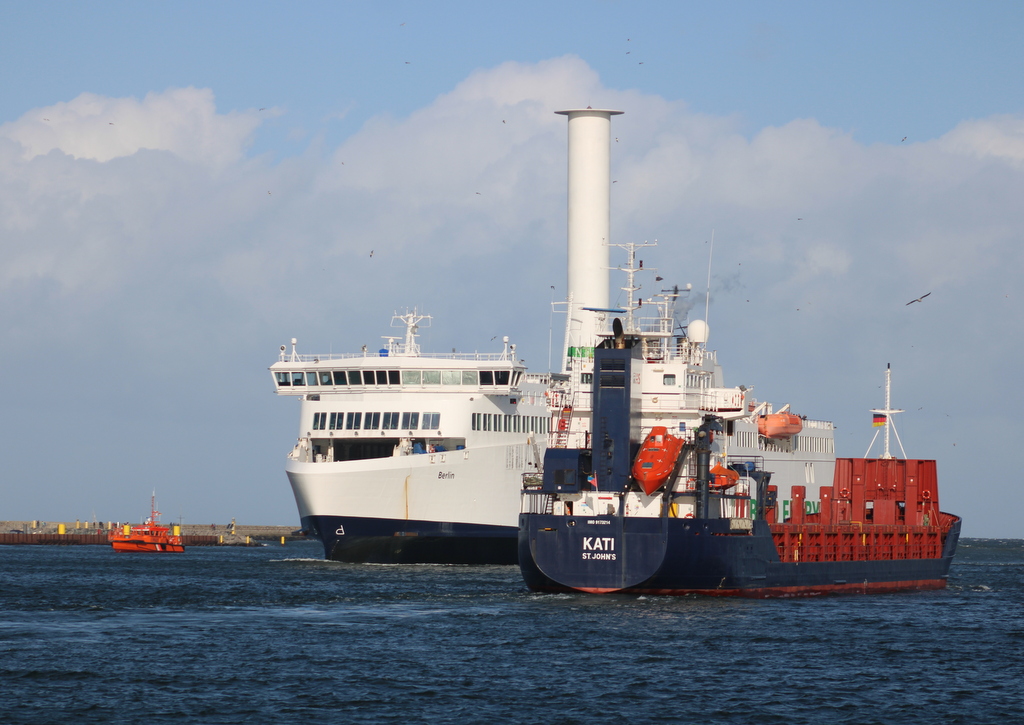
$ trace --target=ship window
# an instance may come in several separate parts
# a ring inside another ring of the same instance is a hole
[[[363,370],[362,375],[363,383],[367,385],[373,385],[375,382],[375,378],[374,371],[370,370]]]
[[[676,386],[676,374],[665,374],[663,377],[663,384],[666,386]]]
[[[332,385],[332,375],[330,371],[321,371],[319,374],[320,380],[320,384],[325,385]]]
[[[476,370],[463,370],[462,373],[462,384],[465,385],[474,385],[474,386],[478,384],[478,378]]]
[[[593,381],[593,373],[581,373],[580,379],[582,384],[587,385],[592,385]]]
[[[436,430],[440,428],[439,417],[440,419],[440,414],[435,412],[427,412],[423,414],[423,423],[422,428],[425,430]]]
[[[351,430],[355,429],[358,430],[361,426],[361,420],[362,414],[350,412],[346,414],[346,429]]]
[[[462,382],[462,378],[461,371],[457,370],[444,370],[442,373],[442,385],[460,385]]]
[[[439,370],[424,370],[423,373],[422,381],[424,385],[440,385],[441,383]]]
[[[421,385],[421,370],[402,370],[402,385]]]
[[[361,378],[360,371],[356,370],[348,371],[348,379],[349,385],[360,385],[362,381]]]
[[[334,385],[347,385],[347,379],[346,372],[337,370],[333,372],[333,377]]]
[[[480,370],[479,373],[479,381],[480,385],[494,385],[494,375],[492,371],[486,370]]]
[[[385,412],[383,416],[383,430],[397,430],[399,425],[399,412]]]
[[[419,426],[419,413],[403,413],[401,421],[401,429],[406,430],[416,430]]]
[[[364,425],[364,429],[371,430],[375,430],[380,428],[381,413],[377,412],[372,413],[368,412],[365,414]]]
[[[388,376],[388,385],[400,385],[400,370],[387,370]]]
[[[474,412],[471,416],[471,429],[475,431],[475,430],[479,430],[479,418],[480,414]]]
[[[285,372],[276,372],[275,375],[278,386],[290,386],[291,384],[290,380],[289,373]]]
[[[388,382],[388,376],[386,370],[377,370],[376,373],[376,383],[379,385],[386,385]]]
[[[490,414],[482,414],[483,418],[483,431],[491,431],[491,423]]]
[[[338,413],[332,412],[330,415],[330,419],[329,426],[330,430],[334,430],[338,428],[337,423]]]
[[[494,372],[495,385],[508,385],[510,380],[510,371],[506,370],[499,370]]]
[[[307,385],[314,386],[318,385],[317,373],[312,372],[308,372],[306,375]]]
[[[300,372],[292,372],[292,386],[304,386],[304,373]]]

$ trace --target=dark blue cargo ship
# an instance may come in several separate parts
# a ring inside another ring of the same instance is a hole
[[[944,588],[960,532],[960,518],[939,511],[935,461],[891,458],[836,459],[832,486],[823,486],[813,514],[804,506],[805,486],[792,486],[793,506],[787,519],[778,521],[777,490],[759,457],[724,458],[725,465],[710,466],[718,435],[724,430],[721,419],[707,414],[698,429],[688,431],[673,476],[649,495],[630,474],[641,448],[639,397],[633,369],[643,363],[637,339],[608,340],[595,350],[593,431],[588,449],[548,448],[542,478],[525,485],[519,524],[519,564],[527,585],[533,591],[607,593],[620,592],[677,595],[693,594],[762,597],[936,589]]]

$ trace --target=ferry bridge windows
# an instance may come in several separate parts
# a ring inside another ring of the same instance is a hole
[[[419,426],[419,413],[409,413],[407,412],[402,414],[401,424],[400,428],[404,430],[416,430]]]
[[[361,422],[362,414],[357,412],[357,413],[350,412],[346,414],[346,424],[345,426],[346,430],[358,430],[361,426]]]
[[[464,370],[462,373],[462,385],[468,385],[475,386],[479,384],[479,379],[476,370]]]
[[[424,370],[422,376],[422,381],[423,385],[441,385],[441,375],[439,370]]]
[[[385,412],[383,415],[383,430],[397,430],[399,426],[399,412]]]
[[[332,373],[329,371],[321,371],[319,374],[319,381],[321,385],[332,385]]]
[[[400,370],[387,370],[388,378],[388,385],[400,385],[401,382],[400,377]]]
[[[402,385],[421,385],[421,370],[402,370]]]
[[[425,430],[436,430],[440,428],[440,414],[435,412],[427,412],[423,414],[422,428]]]
[[[376,430],[380,428],[381,416],[380,412],[366,412],[364,419],[364,429],[369,430]]]
[[[490,386],[494,385],[494,375],[492,371],[486,370],[480,370],[479,373],[479,380],[481,386],[486,385]]]
[[[462,378],[461,371],[457,370],[444,370],[440,372],[442,376],[441,380],[443,385],[462,385]]]
[[[276,372],[275,376],[278,387],[291,386],[290,373],[286,372]]]
[[[304,386],[304,378],[305,376],[303,372],[292,372],[292,386]]]
[[[313,420],[313,430],[322,430],[326,429],[327,417],[328,413],[314,413]]]
[[[502,385],[506,386],[509,385],[510,379],[510,375],[511,371],[507,370],[498,370],[494,372],[494,377],[495,385]]]
[[[349,385],[360,385],[362,382],[362,378],[359,370],[351,370],[347,372],[348,377],[348,381]]]

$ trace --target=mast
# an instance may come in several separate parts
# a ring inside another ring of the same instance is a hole
[[[905,459],[906,455],[892,419],[892,414],[906,412],[902,409],[891,409],[891,364],[887,364],[885,386],[885,407],[882,409],[872,409],[870,412],[877,414],[884,415],[885,419],[883,426],[885,430],[884,435],[884,449],[881,458],[886,459],[892,459],[893,457],[890,452],[890,439],[889,432],[891,427]],[[877,430],[865,456],[867,458],[877,436]]]

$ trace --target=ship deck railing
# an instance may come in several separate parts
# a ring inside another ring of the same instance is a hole
[[[355,353],[301,354],[281,353],[278,362],[293,364],[300,363],[319,363],[331,361],[348,361],[362,359],[378,361],[383,360],[431,359],[490,362],[514,362],[507,353],[419,353],[414,355],[398,353],[383,355],[378,352],[367,351]]]

